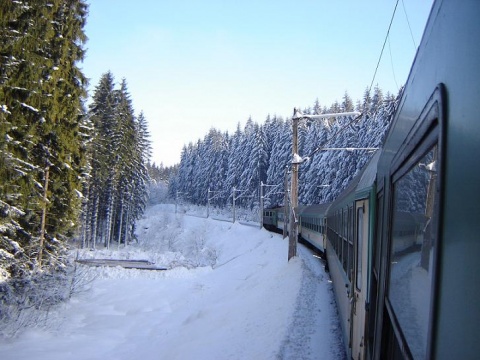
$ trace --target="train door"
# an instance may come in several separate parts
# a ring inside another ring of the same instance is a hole
[[[352,335],[351,344],[352,358],[358,360],[364,360],[366,340],[364,337],[365,333],[365,328],[366,308],[365,308],[367,292],[366,283],[367,283],[368,249],[369,217],[368,215],[369,207],[368,199],[355,202],[355,221],[354,242],[354,261],[353,292],[351,327],[352,325],[351,334]]]

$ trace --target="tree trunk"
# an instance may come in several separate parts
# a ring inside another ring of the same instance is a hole
[[[40,238],[39,241],[38,264],[39,268],[41,268],[42,262],[43,251],[45,235],[46,220],[47,204],[48,199],[47,198],[48,187],[49,175],[49,167],[48,165],[45,169],[44,182],[43,202],[41,220]]]
[[[118,232],[117,241],[117,249],[121,248],[120,247],[121,240],[122,234],[123,218],[124,210],[124,206],[123,204],[124,202],[122,198],[120,201],[120,216]]]

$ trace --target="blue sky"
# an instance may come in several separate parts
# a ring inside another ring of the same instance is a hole
[[[371,82],[396,0],[341,1],[311,0],[242,0],[196,0],[91,0],[86,31],[88,37],[86,58],[82,66],[84,73],[90,80],[90,96],[98,83],[100,76],[110,69],[118,82],[125,76],[137,115],[142,109],[148,121],[153,145],[152,161],[166,165],[178,164],[183,146],[204,137],[211,127],[232,133],[239,122],[242,127],[250,116],[255,122],[263,123],[267,115],[291,116],[295,107],[309,107],[318,98],[321,104],[329,106],[336,100],[341,101],[346,90],[354,100],[360,99]],[[432,4],[432,0],[400,0],[390,34],[375,81],[385,91],[396,93],[407,77]],[[409,30],[405,9],[412,32]]]

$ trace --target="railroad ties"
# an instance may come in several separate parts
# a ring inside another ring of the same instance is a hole
[[[105,267],[103,266],[114,267],[118,266],[128,269],[153,270],[160,271],[169,270],[164,267],[158,267],[153,263],[147,260],[132,260],[110,259],[79,259],[75,261],[81,264],[90,266],[99,267]]]

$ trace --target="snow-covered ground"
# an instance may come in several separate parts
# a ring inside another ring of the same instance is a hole
[[[345,355],[342,346],[341,334],[328,275],[324,271],[322,263],[311,255],[310,251],[300,246],[299,257],[287,262],[288,241],[277,235],[255,227],[174,213],[173,206],[157,205],[149,208],[137,228],[139,242],[126,248],[79,252],[80,257],[135,259],[145,259],[170,269],[166,271],[152,271],[117,268],[83,268],[89,276],[96,275],[88,291],[78,294],[51,315],[56,325],[48,330],[37,328],[29,329],[16,338],[0,342],[0,359],[83,359],[330,359],[343,359]]]

